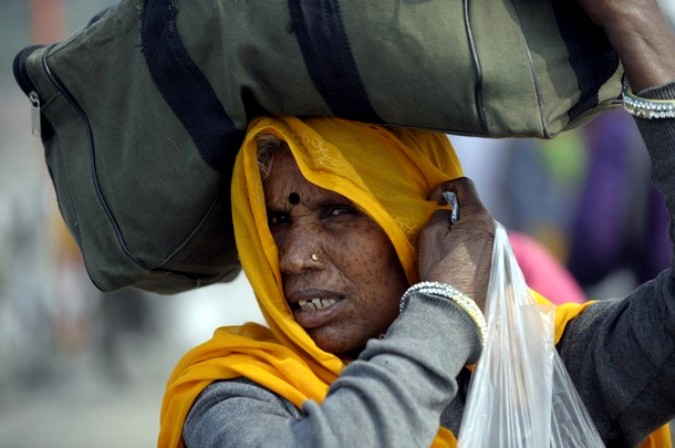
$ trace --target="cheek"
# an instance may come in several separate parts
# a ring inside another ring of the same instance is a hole
[[[382,230],[369,223],[369,225],[355,224],[343,228],[338,237],[334,239],[335,253],[340,258],[338,262],[342,271],[369,300],[376,301],[392,296],[391,301],[398,299],[407,286],[407,280],[392,245]]]

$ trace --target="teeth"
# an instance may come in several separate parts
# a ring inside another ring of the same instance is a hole
[[[337,299],[328,299],[314,298],[310,300],[299,300],[298,304],[303,311],[312,311],[321,310],[329,307],[336,303]]]

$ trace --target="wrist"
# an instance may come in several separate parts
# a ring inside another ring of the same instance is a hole
[[[639,118],[648,119],[654,119],[675,118],[675,97],[665,98],[651,98],[638,96],[633,93],[629,85],[625,84],[622,94],[624,103],[624,108],[631,114]]]
[[[473,299],[459,290],[448,284],[436,282],[421,282],[412,286],[403,294],[400,304],[400,312],[404,311],[411,296],[416,293],[430,294],[447,300],[452,303],[466,314],[471,320],[477,330],[481,345],[485,344],[487,333],[487,324],[484,314]]]

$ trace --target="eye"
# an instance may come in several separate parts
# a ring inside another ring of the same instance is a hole
[[[268,225],[271,227],[276,227],[286,225],[291,222],[290,214],[285,212],[268,211],[267,215],[268,217]]]
[[[337,217],[347,215],[355,215],[359,213],[355,208],[349,206],[341,205],[334,205],[326,207],[322,217],[326,218]]]

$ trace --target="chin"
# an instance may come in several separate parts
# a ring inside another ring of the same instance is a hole
[[[320,341],[315,341],[318,347],[322,350],[329,353],[333,354],[337,356],[341,356],[345,354],[354,350],[352,346],[340,344],[323,343]]]
[[[343,356],[356,357],[352,355],[354,354],[358,355],[365,345],[365,341],[355,341],[341,340],[340,338],[328,337],[318,334],[310,334],[310,335],[318,347],[324,351],[339,356]]]

